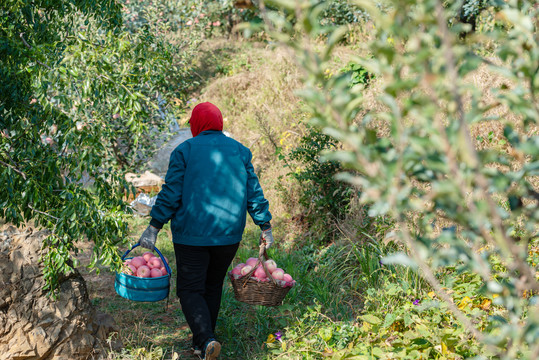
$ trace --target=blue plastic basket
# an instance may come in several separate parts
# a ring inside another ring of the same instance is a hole
[[[166,269],[168,274],[160,277],[152,278],[142,278],[122,273],[116,273],[115,288],[117,294],[124,298],[135,301],[146,302],[154,302],[162,300],[168,297],[170,288],[171,269],[162,254],[156,247],[155,250],[160,257]],[[127,260],[126,256],[134,249],[140,245],[137,243],[122,256],[122,260]]]

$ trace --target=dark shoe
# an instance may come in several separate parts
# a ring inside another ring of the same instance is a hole
[[[216,340],[212,338],[208,340],[207,340],[204,346],[204,360],[212,360],[217,358],[220,353],[221,348],[221,344]]]

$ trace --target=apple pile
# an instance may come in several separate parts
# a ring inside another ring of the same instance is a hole
[[[124,264],[124,269],[123,273],[130,275],[139,277],[144,278],[154,278],[164,276],[168,274],[165,266],[160,258],[156,256],[151,252],[147,252],[140,256],[134,257],[125,261]],[[168,265],[168,259],[164,258]]]
[[[237,279],[241,278],[247,275],[255,268],[255,269],[250,278],[260,282],[266,282],[270,281],[261,263],[257,265],[258,259],[256,258],[249,258],[245,263],[241,263],[235,266],[230,272],[231,276]],[[282,269],[277,267],[276,261],[270,259],[264,262],[264,263],[268,271],[278,284],[284,287],[291,287],[295,285],[295,280],[293,280],[292,276],[287,273]]]

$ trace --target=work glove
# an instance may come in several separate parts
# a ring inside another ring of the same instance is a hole
[[[150,225],[149,225],[145,231],[144,231],[139,240],[139,244],[143,247],[148,249],[152,251],[154,250],[156,241],[157,241],[157,236],[160,229],[158,229]]]
[[[266,250],[270,248],[273,244],[274,243],[274,239],[272,234],[272,230],[271,227],[267,229],[262,231],[259,242],[261,245],[265,240],[265,246]]]

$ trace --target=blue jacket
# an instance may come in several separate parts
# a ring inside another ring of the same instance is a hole
[[[208,130],[182,143],[172,152],[165,182],[158,196],[150,214],[152,218],[151,225],[160,228],[165,223],[172,219],[171,226],[173,241],[179,244],[201,246],[230,245],[241,241],[246,222],[246,214],[249,213],[255,224],[260,226],[270,221],[272,217],[269,211],[269,203],[265,198],[251,162],[252,154],[250,150],[237,141],[226,136],[220,131]]]

